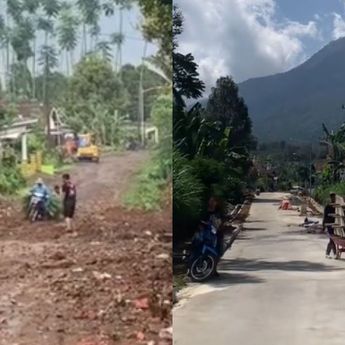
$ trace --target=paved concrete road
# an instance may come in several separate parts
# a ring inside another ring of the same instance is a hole
[[[241,237],[236,241],[233,248],[225,256],[220,265],[221,278],[202,285],[195,285],[188,289],[189,298],[174,310],[174,345],[227,345],[231,344],[246,345],[345,345],[345,261],[328,260],[324,258],[324,249],[328,239],[320,235],[302,234],[296,224],[304,221],[294,211],[278,211],[278,204],[281,194],[265,193],[253,204],[250,216]]]

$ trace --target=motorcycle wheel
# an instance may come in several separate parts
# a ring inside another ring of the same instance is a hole
[[[215,270],[216,266],[215,258],[210,255],[202,255],[195,259],[192,263],[190,270],[190,276],[193,281],[197,282],[201,282],[206,280],[212,276]]]
[[[38,213],[39,213],[37,209],[35,208],[32,213],[31,220],[32,224],[33,223],[38,219]]]
[[[30,204],[29,209],[26,216],[27,216],[27,219],[31,221],[34,213],[35,209],[33,205],[31,205]]]

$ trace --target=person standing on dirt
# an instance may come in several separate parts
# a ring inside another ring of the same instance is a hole
[[[331,237],[332,236],[334,235],[334,229],[332,225],[329,224],[334,224],[335,220],[334,213],[335,215],[335,212],[336,194],[332,192],[331,194],[330,192],[330,201],[326,206],[324,210],[324,212],[323,223],[322,223],[324,231],[327,230],[327,232],[329,236],[329,240],[328,244],[326,248],[326,258],[331,258],[330,254],[331,250],[335,256],[336,254],[336,246],[334,242]]]
[[[73,227],[72,221],[74,216],[76,205],[76,189],[75,185],[71,182],[71,179],[69,174],[64,174],[63,177],[63,184],[62,188],[63,196],[63,212],[66,224],[67,231],[72,231]]]

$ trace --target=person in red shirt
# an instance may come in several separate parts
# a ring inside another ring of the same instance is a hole
[[[75,185],[71,182],[71,179],[69,174],[64,174],[63,177],[63,184],[62,188],[63,196],[63,212],[66,224],[67,231],[72,231],[73,227],[72,221],[75,213],[76,203],[76,189]]]

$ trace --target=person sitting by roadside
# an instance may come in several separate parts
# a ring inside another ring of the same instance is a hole
[[[330,201],[325,207],[324,211],[324,215],[322,224],[323,226],[323,230],[328,232],[329,237],[329,241],[326,248],[326,258],[331,258],[330,253],[331,255],[331,250],[335,256],[336,254],[336,246],[334,242],[331,237],[334,235],[334,229],[332,225],[333,224],[335,223],[335,218],[334,214],[335,214],[336,193],[332,192],[330,194]]]

